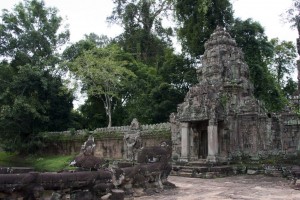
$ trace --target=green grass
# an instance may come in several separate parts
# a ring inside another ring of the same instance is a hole
[[[32,167],[37,171],[47,171],[51,172],[60,171],[66,169],[72,169],[69,165],[70,161],[74,160],[74,155],[70,155],[64,156],[65,155],[49,156],[21,156],[16,154],[4,152],[0,152],[0,166],[7,167]]]
[[[46,156],[40,157],[42,156],[36,157],[37,156],[28,157],[27,159],[32,165],[37,171],[50,171],[52,172],[64,170],[64,169],[69,168],[69,164],[74,158],[74,156],[65,156],[59,155],[57,156]]]
[[[6,152],[0,151],[0,166],[7,167],[13,166],[16,167],[26,167],[30,165],[25,158],[17,155],[18,154]]]

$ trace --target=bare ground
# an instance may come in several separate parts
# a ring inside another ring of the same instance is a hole
[[[209,179],[190,178],[171,176],[169,177],[169,181],[175,184],[178,188],[167,190],[151,196],[135,197],[134,200],[204,200],[227,200],[231,199],[242,200],[300,200],[300,191],[292,189],[290,185],[290,181],[286,179],[277,177],[269,177],[262,175],[245,175],[241,176],[235,176],[223,178]]]

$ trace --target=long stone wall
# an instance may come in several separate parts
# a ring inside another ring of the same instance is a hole
[[[96,147],[95,152],[95,156],[103,158],[118,159],[124,158],[124,154],[126,150],[126,146],[124,143],[124,136],[133,132],[130,126],[118,126],[120,127],[102,128],[97,128],[93,131],[83,130],[71,130],[60,132],[45,132],[40,134],[40,136],[46,146],[42,150],[43,153],[52,154],[63,154],[67,155],[76,153],[80,151],[82,143],[87,139],[89,135],[93,135],[95,139]],[[161,124],[140,125],[138,130],[140,134],[142,145],[144,147],[157,145],[163,141],[171,140],[171,127],[170,123],[159,123]]]

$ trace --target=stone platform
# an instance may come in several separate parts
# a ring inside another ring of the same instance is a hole
[[[217,165],[210,163],[206,163],[205,160],[198,160],[200,161],[195,161],[184,164],[174,164],[172,167],[171,175],[176,176],[188,177],[199,178],[211,178],[224,177],[232,175],[234,175],[234,169],[232,166],[226,165]]]

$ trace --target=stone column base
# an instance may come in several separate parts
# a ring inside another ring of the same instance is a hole
[[[218,160],[217,156],[209,155],[208,154],[206,161],[212,163],[217,163],[218,161]]]
[[[184,162],[189,162],[189,161],[188,157],[181,157],[180,156],[179,161]]]

